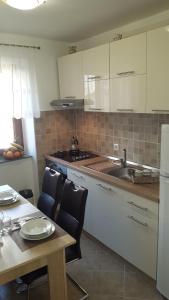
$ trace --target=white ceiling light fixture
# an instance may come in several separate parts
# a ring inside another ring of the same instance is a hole
[[[48,1],[46,0],[2,0],[4,3],[14,8],[21,10],[29,10],[34,9],[39,6],[45,3],[46,2]]]

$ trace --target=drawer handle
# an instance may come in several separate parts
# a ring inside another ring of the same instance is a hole
[[[73,175],[77,178],[84,180],[85,178],[83,176],[75,174],[76,173],[70,173]]]
[[[89,110],[96,111],[101,111],[103,109],[101,108],[89,108]]]
[[[118,76],[129,75],[135,74],[135,71],[125,71],[127,72],[123,72],[117,73]]]
[[[100,79],[102,77],[100,76],[90,76],[89,75],[88,80]]]
[[[124,111],[129,112],[133,112],[133,109],[117,109],[117,111],[122,112]]]
[[[75,99],[77,97],[75,96],[66,96],[65,99]]]
[[[169,110],[165,109],[152,109],[153,112],[169,112]]]
[[[148,208],[144,207],[142,207],[136,204],[132,201],[128,201],[128,205],[129,204],[144,211],[148,211]]]
[[[140,225],[141,225],[147,228],[148,226],[149,225],[145,222],[142,222],[138,220],[132,216],[128,216],[129,219],[139,224]]]
[[[108,191],[115,192],[109,187],[107,187],[101,184],[96,184],[96,185],[105,190]]]

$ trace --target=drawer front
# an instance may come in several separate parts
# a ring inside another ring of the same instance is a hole
[[[68,169],[67,171],[67,175],[68,179],[72,181],[77,185],[79,185],[87,188],[87,181],[86,177],[83,173],[76,171],[72,169]]]

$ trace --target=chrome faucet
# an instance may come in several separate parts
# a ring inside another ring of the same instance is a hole
[[[122,158],[120,159],[121,165],[124,169],[125,168],[127,167],[127,150],[125,149],[123,149],[124,154],[124,158]]]

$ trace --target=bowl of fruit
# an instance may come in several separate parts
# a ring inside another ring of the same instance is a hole
[[[11,143],[11,147],[8,147],[10,148],[4,150],[3,153],[3,157],[8,160],[12,160],[20,158],[24,155],[24,150],[23,146],[16,143]]]

